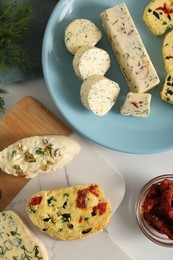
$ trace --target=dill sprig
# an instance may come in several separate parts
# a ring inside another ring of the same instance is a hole
[[[3,112],[4,114],[5,110],[5,103],[3,97],[1,95],[7,94],[8,93],[4,88],[0,88],[0,108],[0,112]]]
[[[32,61],[27,57],[26,52],[23,46],[22,42],[25,34],[30,28],[30,23],[33,18],[34,14],[32,9],[30,5],[26,2],[18,5],[16,0],[0,0],[0,71],[4,73],[8,73],[9,67],[13,67],[16,71],[20,69],[24,71],[28,71],[30,69],[35,67],[36,63]],[[3,97],[3,95],[8,93],[4,88],[0,88],[0,113],[5,111],[5,103]]]
[[[4,72],[8,72],[8,66],[12,66],[16,69],[21,69],[25,71],[33,67],[34,63],[26,57],[26,52],[22,45],[22,41],[25,33],[29,30],[29,26],[34,14],[32,9],[29,4],[25,3],[18,5],[15,0],[10,1],[0,0],[0,70]]]

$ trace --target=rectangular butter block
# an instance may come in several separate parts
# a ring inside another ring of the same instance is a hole
[[[102,25],[106,33],[118,62],[123,73],[125,77],[131,92],[143,93],[146,92],[155,86],[160,82],[159,78],[143,43],[129,12],[125,3],[121,3],[116,6],[108,9],[101,13],[100,17],[102,21]]]

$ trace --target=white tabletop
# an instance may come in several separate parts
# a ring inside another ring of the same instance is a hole
[[[141,187],[150,179],[158,175],[166,173],[173,173],[173,151],[158,154],[142,155],[128,154],[115,151],[106,148],[98,145],[89,140],[85,140],[95,149],[95,151],[100,155],[113,167],[121,172],[124,178],[126,186],[126,193],[123,201],[112,217],[112,219],[108,229],[111,236],[114,241],[131,256],[138,260],[149,260],[155,259],[160,260],[164,259],[168,260],[172,260],[173,256],[173,249],[161,247],[146,239],[139,229],[136,222],[135,217],[134,205],[135,203],[136,197]],[[14,83],[3,87],[10,93],[4,96],[6,107],[6,113],[24,96],[32,96],[38,99],[42,103],[51,111],[60,118],[61,118],[56,107],[51,98],[46,87],[43,79],[38,79],[25,82]],[[4,115],[0,113],[0,119],[2,119]],[[107,259],[109,260],[109,255]]]

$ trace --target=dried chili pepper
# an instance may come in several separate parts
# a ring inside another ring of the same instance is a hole
[[[166,235],[171,239],[173,240],[173,206],[172,202],[173,198],[173,181],[168,179],[165,179],[159,183],[152,185],[149,190],[142,205],[142,210],[144,219],[148,222],[148,224],[158,231],[158,232],[162,233]]]
[[[34,205],[39,205],[41,203],[42,199],[42,197],[40,196],[36,197],[34,197],[30,200],[29,205],[36,206]]]
[[[159,7],[155,9],[158,10],[162,11],[166,14],[170,14],[173,13],[173,9],[172,9],[168,7],[167,6],[165,2],[163,6],[164,7]]]

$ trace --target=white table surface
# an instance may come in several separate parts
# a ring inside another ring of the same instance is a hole
[[[115,242],[130,255],[137,260],[150,260],[154,259],[161,260],[173,260],[173,249],[161,247],[146,239],[138,227],[135,218],[134,204],[135,204],[136,197],[141,187],[150,179],[158,175],[166,173],[173,173],[173,151],[150,155],[139,155],[122,153],[117,151],[114,151],[98,145],[89,140],[87,141],[95,150],[101,156],[116,169],[120,171],[124,178],[126,185],[126,193],[123,201],[112,217],[111,222],[108,228],[110,235]],[[10,93],[4,96],[6,107],[6,113],[24,96],[32,96],[38,99],[42,103],[51,111],[60,118],[58,111],[49,94],[43,79],[37,79],[29,81],[14,83],[3,87]],[[3,118],[4,114],[0,114],[0,120]],[[104,260],[109,260],[109,257]]]

